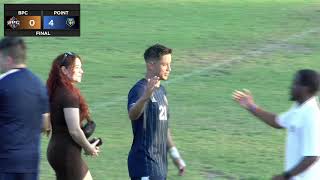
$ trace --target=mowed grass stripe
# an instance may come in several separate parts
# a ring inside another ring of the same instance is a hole
[[[29,46],[28,62],[30,68],[46,80],[52,59],[59,53],[72,50],[80,54],[85,61],[85,76],[80,87],[91,107],[97,102],[113,102],[112,97],[120,97],[117,103],[111,105],[102,103],[92,109],[94,118],[98,124],[96,135],[104,138],[106,142],[99,158],[95,159],[87,158],[88,164],[95,179],[100,180],[119,180],[128,179],[126,163],[127,154],[131,144],[131,131],[125,107],[126,95],[132,84],[144,75],[143,49],[156,42],[162,43],[174,48],[174,62],[171,80],[180,79],[165,85],[168,89],[172,118],[171,124],[176,142],[188,165],[187,177],[176,177],[176,171],[170,162],[168,180],[191,180],[212,179],[215,173],[225,177],[216,179],[227,179],[231,177],[238,179],[269,179],[271,175],[282,170],[284,133],[271,130],[250,116],[231,101],[230,94],[234,88],[249,87],[261,105],[273,111],[280,112],[288,108],[287,91],[293,72],[300,68],[320,68],[316,61],[319,57],[319,32],[309,34],[299,39],[291,39],[286,46],[278,46],[278,42],[290,36],[317,27],[319,23],[318,1],[288,0],[277,1],[265,0],[196,1],[190,0],[164,1],[135,0],[119,1],[74,1],[70,3],[81,3],[82,17],[80,38],[26,38]],[[249,56],[248,61],[212,69],[179,79],[178,77],[217,64],[238,56]],[[41,169],[41,179],[54,179],[54,175],[45,158],[48,139],[43,137]],[[248,53],[265,45],[275,45],[272,52],[253,54]],[[48,0],[46,3],[60,3],[64,0]],[[44,3],[39,0],[23,1],[23,2]],[[20,1],[6,1],[4,3],[16,3]]]

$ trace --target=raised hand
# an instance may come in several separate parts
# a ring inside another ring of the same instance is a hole
[[[155,88],[157,88],[159,85],[160,78],[157,76],[152,77],[154,78],[148,79],[147,78],[148,83],[147,84],[147,88],[144,94],[144,99],[149,99],[153,92]]]
[[[237,102],[243,107],[247,109],[249,109],[254,106],[254,102],[253,97],[250,91],[245,89],[243,91],[235,90],[233,93],[233,99]]]

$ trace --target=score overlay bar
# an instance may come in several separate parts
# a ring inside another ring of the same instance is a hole
[[[80,4],[4,4],[4,36],[80,36]]]

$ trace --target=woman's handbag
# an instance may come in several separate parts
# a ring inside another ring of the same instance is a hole
[[[94,133],[96,126],[95,122],[93,121],[87,121],[87,123],[81,128],[83,131],[86,137],[87,138],[88,138]]]

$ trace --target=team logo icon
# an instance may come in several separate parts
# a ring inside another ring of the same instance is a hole
[[[17,18],[13,16],[14,17],[12,17],[7,21],[7,25],[13,29],[15,29],[20,26],[20,22]]]
[[[153,102],[157,102],[157,101],[153,95],[151,97],[151,101]]]
[[[73,18],[67,18],[66,23],[69,27],[71,27],[75,25],[75,19]]]

